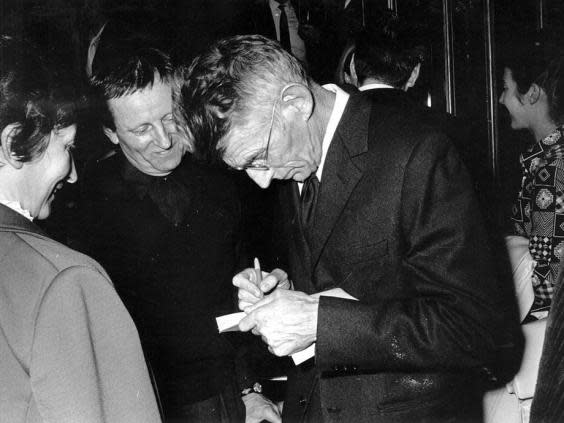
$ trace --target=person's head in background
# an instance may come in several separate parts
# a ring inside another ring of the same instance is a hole
[[[141,25],[116,19],[107,22],[96,40],[97,46],[88,50],[91,64],[86,67],[91,70],[90,79],[92,90],[91,100],[98,118],[105,134],[112,143],[119,146],[130,163],[143,173],[154,176],[165,176],[177,167],[188,148],[185,137],[179,136],[172,112],[172,104],[173,68],[170,56],[162,49],[162,45]]]
[[[44,219],[49,216],[56,191],[60,189],[65,182],[75,183],[77,177],[71,151],[74,145],[77,117],[76,93],[71,85],[66,85],[66,81],[55,81],[49,74],[35,49],[27,42],[7,36],[0,36],[0,129],[1,137],[0,160],[0,200],[24,210],[25,214],[32,218]]]
[[[347,82],[360,88],[372,84],[378,84],[398,89],[406,90],[414,86],[419,76],[421,65],[425,57],[425,48],[418,38],[416,29],[410,27],[393,12],[383,14],[381,21],[368,26],[366,30],[360,33],[355,40],[354,52],[351,57]]]
[[[526,129],[532,133],[536,142],[552,132],[564,122],[564,56],[562,52],[552,51],[541,42],[532,40],[510,49],[511,54],[507,54],[502,60],[501,64],[504,70],[503,77],[503,90],[498,101],[504,105],[510,116],[512,129]]]

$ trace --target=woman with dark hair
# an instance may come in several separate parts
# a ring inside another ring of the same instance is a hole
[[[105,271],[95,261],[50,239],[32,220],[48,218],[54,197],[65,182],[74,183],[77,177],[71,152],[76,131],[76,108],[72,97],[68,97],[64,90],[56,89],[30,46],[11,37],[0,36],[0,326],[0,422],[156,422],[160,419],[136,329]]]
[[[512,129],[526,129],[532,134],[534,141],[520,157],[523,175],[521,189],[513,208],[512,221],[514,234],[528,238],[528,249],[534,262],[531,283],[534,290],[534,301],[525,319],[530,320],[541,319],[547,316],[553,297],[555,282],[564,248],[564,126],[564,105],[562,101],[564,94],[564,56],[556,56],[550,59],[544,54],[542,45],[534,44],[527,53],[506,61],[503,80],[504,88],[499,100],[506,108],[510,116]]]

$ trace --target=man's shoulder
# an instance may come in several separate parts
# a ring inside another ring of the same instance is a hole
[[[368,127],[368,137],[369,149],[381,147],[385,143],[393,144],[397,149],[401,146],[412,147],[424,140],[432,139],[442,143],[449,138],[440,117],[430,110],[426,110],[424,106],[420,106],[401,94],[390,92],[395,90],[383,90],[372,90],[376,91],[389,91],[385,93],[376,93],[362,92],[352,96],[361,106],[370,108]]]

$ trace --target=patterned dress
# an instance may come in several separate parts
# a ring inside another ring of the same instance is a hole
[[[533,313],[548,309],[551,304],[561,257],[564,251],[564,126],[563,125],[521,154],[520,159],[523,174],[521,188],[519,195],[513,207],[512,215],[513,227],[516,234],[529,238],[529,250],[536,263],[532,278],[535,300],[531,310]]]

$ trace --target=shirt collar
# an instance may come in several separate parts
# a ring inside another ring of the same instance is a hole
[[[316,175],[321,182],[323,169],[327,154],[338,125],[342,117],[350,95],[334,84],[325,84],[323,88],[336,94],[335,101],[322,142],[322,155],[320,163],[316,173]]]
[[[390,85],[382,83],[370,83],[372,84],[367,84],[360,87],[359,86],[359,91],[365,91],[375,89],[393,89],[394,87]]]

